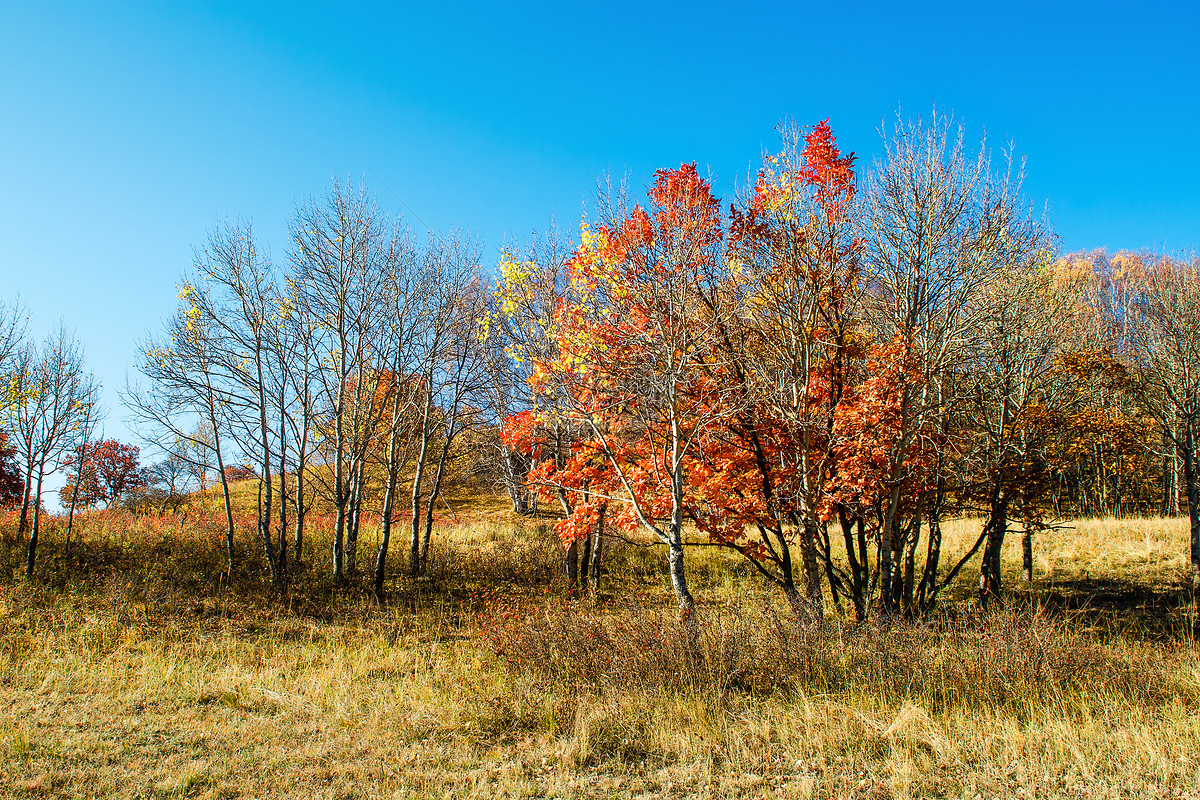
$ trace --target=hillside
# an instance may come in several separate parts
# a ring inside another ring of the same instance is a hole
[[[415,585],[396,578],[392,604],[379,609],[364,588],[332,586],[314,568],[283,598],[275,597],[245,531],[246,572],[226,577],[212,522],[193,508],[186,517],[133,517],[117,512],[85,514],[71,557],[52,559],[33,584],[12,577],[0,584],[0,783],[11,796],[341,796],[645,797],[1188,796],[1200,783],[1200,673],[1194,636],[1195,601],[1179,587],[1186,525],[1182,520],[1086,520],[1039,540],[1036,583],[1016,585],[1017,560],[1004,563],[1016,592],[1005,609],[982,616],[971,601],[973,576],[965,576],[950,614],[916,625],[805,628],[738,558],[703,547],[687,554],[701,609],[699,650],[693,653],[671,607],[660,550],[614,546],[597,604],[562,601],[561,551],[542,523],[509,518],[487,496],[459,498],[459,522],[441,521],[429,575]],[[952,552],[969,547],[979,522],[965,519],[947,532]],[[238,485],[239,511],[252,492]],[[62,552],[52,533],[47,552]]]

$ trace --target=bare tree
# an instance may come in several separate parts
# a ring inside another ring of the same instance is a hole
[[[1119,258],[1098,297],[1115,341],[1136,375],[1135,389],[1141,404],[1158,422],[1164,435],[1175,443],[1182,461],[1190,524],[1190,557],[1193,585],[1200,589],[1200,491],[1197,486],[1198,469],[1197,436],[1200,425],[1200,258],[1185,259],[1165,257]]]
[[[374,402],[383,372],[377,368],[374,339],[384,307],[379,289],[386,283],[385,241],[388,227],[366,192],[335,183],[322,201],[312,200],[297,209],[290,228],[294,243],[291,259],[298,303],[306,305],[314,324],[315,392],[312,413],[320,420],[325,442],[323,457],[330,470],[316,473],[327,484],[336,509],[336,523],[332,557],[335,579],[342,580],[348,570],[353,573],[367,455],[379,418]]]
[[[0,298],[0,380],[8,376],[13,363],[23,344],[27,335],[26,314],[22,305],[17,301],[9,303]],[[7,400],[0,394],[0,401]]]
[[[282,589],[286,584],[286,532],[280,530],[280,545],[277,551],[272,530],[274,497],[273,455],[283,444],[276,436],[277,397],[283,394],[284,384],[278,380],[272,386],[273,346],[277,344],[281,302],[278,293],[273,266],[257,245],[250,222],[238,222],[220,226],[212,231],[204,248],[196,253],[194,290],[188,293],[190,317],[206,332],[208,349],[232,410],[233,432],[242,436],[242,451],[255,457],[259,479],[258,532],[274,581]]]
[[[26,553],[26,576],[32,579],[40,530],[41,501],[44,478],[58,469],[64,456],[73,446],[96,398],[97,388],[93,377],[85,372],[83,350],[72,332],[61,322],[58,330],[48,336],[40,346],[29,346],[21,353],[14,375],[18,390],[17,401],[10,410],[13,431],[18,440],[21,465],[25,481],[25,490],[18,531],[30,530]],[[30,529],[27,520],[31,500],[33,504],[33,522]]]
[[[919,542],[922,521],[920,511],[905,519],[902,513],[902,485],[908,475],[904,455],[916,437],[932,435],[955,404],[953,376],[970,350],[966,347],[988,310],[977,298],[988,278],[1000,269],[1025,263],[1042,245],[1041,230],[1021,197],[1021,173],[1010,160],[1006,172],[995,173],[985,145],[972,156],[964,144],[962,128],[936,111],[929,120],[897,120],[893,132],[884,136],[884,154],[869,175],[864,217],[865,261],[872,319],[881,341],[897,341],[918,364],[923,379],[907,382],[900,390],[900,435],[890,451],[885,481],[889,488],[883,503],[878,532],[881,612],[888,616],[909,603],[913,557]],[[926,569],[936,574],[940,540],[940,508],[931,508]],[[994,530],[990,547],[998,551],[1004,534]]]
[[[421,380],[423,389],[411,500],[411,535],[409,551],[409,571],[412,578],[420,577],[423,561],[423,545],[427,548],[432,525],[433,509],[439,496],[450,449],[463,426],[463,402],[472,391],[481,363],[477,325],[485,310],[477,244],[458,236],[430,240],[427,251],[430,294],[425,312],[427,319],[421,342]],[[438,461],[427,498],[424,484],[426,471],[435,446],[441,447]],[[423,502],[425,527],[422,537],[422,506]]]
[[[381,288],[386,306],[378,349],[381,355],[381,366],[387,373],[381,405],[387,412],[380,434],[386,437],[386,447],[382,455],[384,482],[382,497],[380,541],[376,552],[373,575],[373,585],[376,598],[381,604],[385,598],[386,565],[393,526],[397,519],[396,505],[402,471],[408,464],[413,454],[415,417],[428,388],[422,378],[422,347],[431,319],[427,304],[432,292],[434,275],[426,260],[414,247],[406,230],[397,226],[392,232],[387,260],[386,281]]]
[[[139,347],[144,356],[138,366],[148,385],[129,380],[120,395],[130,414],[129,423],[146,442],[185,458],[195,471],[201,491],[205,488],[205,476],[215,467],[221,486],[226,525],[225,542],[228,567],[231,572],[236,564],[234,519],[226,466],[230,461],[230,420],[234,405],[208,328],[209,320],[193,311],[195,286],[185,283],[180,290],[180,306],[166,324],[166,331],[157,338],[149,338]]]
[[[74,449],[75,476],[72,484],[64,546],[64,554],[69,553],[73,523],[74,513],[77,505],[85,458],[91,438],[103,414],[98,405],[97,397],[100,385],[93,383],[88,397],[81,399],[81,419],[74,433],[76,442]]]

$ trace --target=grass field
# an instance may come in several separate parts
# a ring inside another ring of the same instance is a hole
[[[37,580],[17,579],[11,520],[0,521],[8,542],[0,551],[0,794],[9,796],[130,797],[1200,797],[1200,661],[1195,639],[1196,598],[1185,587],[1185,520],[1086,520],[1037,540],[1036,582],[1020,586],[1016,562],[1007,562],[1010,602],[986,617],[973,608],[968,574],[944,615],[921,625],[803,628],[742,564],[708,547],[689,552],[689,566],[701,609],[701,645],[693,650],[674,618],[658,549],[616,548],[597,604],[562,602],[557,546],[543,524],[511,519],[490,502],[463,503],[441,523],[429,576],[415,586],[396,580],[388,608],[372,605],[364,588],[328,584],[320,525],[311,532],[310,567],[284,600],[272,595],[247,533],[242,538],[245,572],[224,576],[218,523],[192,508],[186,518],[89,513],[69,558],[62,555],[61,533],[51,526]],[[964,549],[978,532],[977,520],[950,525],[951,551]]]

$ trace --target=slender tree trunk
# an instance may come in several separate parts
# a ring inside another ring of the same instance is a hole
[[[981,602],[985,607],[992,598],[999,599],[1002,585],[1000,556],[1007,528],[1007,509],[1009,500],[998,487],[992,500],[991,519],[992,524],[985,543],[981,566],[979,593]]]
[[[336,510],[335,535],[333,545],[333,564],[335,581],[340,583],[344,577],[344,551],[346,520],[346,509],[343,502]]]
[[[334,469],[336,516],[335,533],[332,549],[333,568],[335,582],[342,582],[344,575],[345,537],[347,516],[348,489],[345,471],[346,443],[345,428],[345,382],[347,375],[345,367],[345,358],[343,354],[341,361],[341,385],[338,392],[338,406],[335,412],[335,445],[336,455]]]
[[[375,560],[372,579],[373,591],[377,602],[381,605],[386,601],[384,588],[386,572],[386,563],[390,541],[395,494],[398,481],[398,468],[395,463],[396,433],[396,426],[393,422],[393,431],[389,441],[388,472],[384,493],[381,515],[381,528],[380,541]]]
[[[695,602],[687,584],[684,563],[684,551],[681,538],[674,520],[671,525],[670,541],[668,545],[668,563],[673,591],[680,613],[681,618],[685,620],[693,620],[695,615]]]
[[[452,441],[456,434],[453,428],[454,424],[452,420],[447,431],[447,439],[440,456],[425,514],[425,523],[421,551],[421,571],[424,572],[426,566],[436,503],[440,496],[441,488],[445,473],[446,464]]]
[[[28,513],[30,498],[30,494],[33,484],[32,480],[33,470],[33,455],[28,453],[26,462],[29,466],[25,471],[23,486],[22,502],[18,526],[18,535],[24,534],[28,528]]]
[[[410,575],[413,580],[419,578],[421,566],[421,485],[428,455],[430,418],[433,403],[432,386],[426,386],[426,395],[422,418],[422,430],[413,484],[411,506]]]
[[[580,568],[579,572],[580,588],[581,594],[586,595],[590,586],[590,576],[593,538],[590,533],[583,538],[581,543],[582,549],[580,557]]]
[[[1190,557],[1192,572],[1193,588],[1200,589],[1200,492],[1197,487],[1195,459],[1195,444],[1192,419],[1187,419],[1185,423],[1187,427],[1182,457],[1184,464],[1184,478],[1187,495],[1190,526]]]
[[[279,579],[278,584],[281,591],[287,591],[288,574],[287,498],[285,449],[283,435],[283,424],[281,421],[281,430],[279,472],[280,489],[279,494],[279,520],[280,524],[278,544],[278,552],[276,557]]]
[[[373,574],[373,589],[376,601],[382,605],[385,601],[384,587],[386,571],[386,562],[390,541],[390,536],[392,524],[393,498],[396,487],[396,478],[394,471],[390,471],[387,485],[385,489],[383,507],[381,517],[381,530],[380,543],[377,550]]]
[[[915,553],[918,546],[921,532],[922,520],[919,514],[914,518],[912,525],[912,534],[906,539],[904,546],[903,583],[901,601],[901,607],[905,616],[910,619],[916,616],[916,610],[914,593],[915,589]]]
[[[579,560],[578,556],[579,546],[578,541],[573,541],[564,548],[564,569],[566,577],[566,596],[570,599],[576,599],[579,594]]]
[[[806,514],[802,528],[804,539],[802,546],[803,568],[805,583],[805,597],[808,607],[806,615],[809,620],[820,623],[824,618],[820,566],[818,562],[816,540],[818,533],[818,528],[814,521]]]
[[[928,601],[930,589],[936,584],[939,566],[941,550],[941,541],[940,514],[937,510],[930,514],[927,537],[928,537],[926,562],[917,592],[917,606],[920,612],[925,614],[929,609]]]
[[[855,621],[861,624],[866,618],[868,609],[867,590],[867,574],[869,566],[866,560],[866,543],[861,519],[857,521],[857,535],[855,531],[856,520],[851,519],[844,509],[839,508],[839,524],[841,528],[850,574],[849,595],[855,611]]]
[[[64,557],[69,556],[70,552],[71,537],[73,528],[73,517],[77,502],[79,490],[79,485],[82,479],[83,463],[87,445],[86,435],[84,440],[79,449],[75,480],[72,490],[68,513],[68,518],[63,552]],[[90,408],[84,423],[84,431],[86,432],[90,425]],[[69,558],[67,562],[69,569]]]
[[[68,515],[63,554],[69,557],[73,522],[73,518],[76,507],[79,489],[78,484],[78,477],[75,485],[72,490],[71,501],[69,505]]]
[[[1180,462],[1178,447],[1172,436],[1171,440],[1170,473],[1169,492],[1167,498],[1166,516],[1175,517],[1180,515],[1179,502]]]
[[[354,488],[351,494],[351,506],[346,541],[345,565],[348,576],[355,576],[357,572],[357,550],[365,491],[365,458],[360,458],[354,469]]]
[[[517,455],[502,442],[501,446],[502,464],[504,472],[504,482],[512,503],[514,513],[521,515],[529,513],[524,490],[519,475],[516,462]]]
[[[272,533],[273,513],[273,482],[267,410],[267,398],[262,359],[262,341],[256,341],[257,350],[255,355],[257,374],[257,392],[258,396],[262,474],[260,485],[262,489],[262,504],[259,516],[260,533],[266,557],[272,574],[273,581],[279,588],[281,578],[278,567]]]
[[[901,491],[899,483],[890,490],[887,508],[879,533],[879,555],[877,579],[880,583],[880,611],[883,617],[891,617],[894,612],[892,589],[893,571],[893,539],[894,529],[898,521],[900,495]]]
[[[381,517],[381,530],[380,543],[376,555],[373,576],[374,593],[378,603],[383,604],[385,600],[384,586],[386,571],[386,565],[393,519],[395,496],[399,480],[399,461],[398,452],[400,420],[400,388],[396,385],[393,400],[392,418],[389,436],[387,459],[387,476],[384,490]]]
[[[603,542],[603,536],[607,506],[603,504],[600,509],[597,523],[593,533],[588,574],[589,588],[589,593],[593,600],[598,599],[600,574],[602,566]]]
[[[226,522],[226,552],[229,574],[232,575],[236,561],[234,538],[234,524],[230,491],[226,473],[222,447],[216,419],[216,404],[211,387],[206,385],[208,405],[207,409],[209,423],[212,427],[213,439],[213,448],[217,461],[217,465],[222,487],[222,493]]]
[[[40,529],[40,500],[44,475],[44,458],[39,465],[34,502],[33,523],[27,550],[26,579],[32,579],[34,573],[35,561]]]
[[[295,483],[295,506],[296,510],[294,528],[294,554],[297,567],[302,569],[304,564],[303,557],[304,528],[306,508],[303,500],[304,471],[303,460],[298,460]]]
[[[1027,583],[1033,580],[1033,532],[1027,524],[1022,537],[1022,556],[1023,560],[1022,569],[1022,580]]]
[[[674,418],[671,421],[671,446],[668,456],[670,460],[670,473],[672,477],[672,511],[668,539],[668,561],[673,590],[679,607],[681,619],[688,625],[693,645],[698,645],[698,633],[695,616],[695,602],[686,582],[682,533],[684,514],[683,489],[685,478],[682,471],[681,433],[678,420]],[[672,396],[672,406],[676,402]]]

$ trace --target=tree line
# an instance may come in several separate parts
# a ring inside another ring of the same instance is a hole
[[[1189,512],[1193,577],[1200,582],[1195,442],[1200,405],[1200,261],[1153,255],[1060,252],[1050,228],[1022,192],[1022,165],[967,144],[961,127],[937,116],[896,121],[877,160],[860,174],[853,155],[841,153],[830,125],[782,126],[782,149],[765,157],[753,184],[724,206],[693,164],[660,171],[640,202],[623,184],[603,190],[574,242],[552,230],[522,247],[506,247],[493,275],[483,267],[481,245],[457,230],[418,237],[361,189],[335,182],[325,195],[296,207],[282,263],[269,257],[247,221],[214,229],[180,288],[176,312],[141,347],[140,376],[122,392],[133,425],[166,456],[142,483],[220,485],[229,569],[240,560],[230,487],[234,470],[257,480],[255,538],[281,591],[305,553],[305,523],[319,497],[335,511],[332,549],[322,557],[338,582],[366,573],[382,602],[394,529],[403,525],[405,570],[415,580],[427,561],[437,504],[457,461],[496,481],[519,514],[554,508],[571,593],[594,590],[606,542],[632,536],[660,543],[681,614],[695,614],[683,551],[689,546],[719,546],[738,553],[805,618],[821,619],[826,598],[854,618],[924,615],[965,568],[976,569],[983,603],[1001,592],[1000,552],[1010,532],[1019,535],[1029,580],[1034,537],[1072,515]],[[17,314],[7,313],[0,342],[7,384],[2,428],[20,466],[21,529],[48,467],[86,458],[95,383],[67,363],[83,362],[66,334],[37,348],[24,345]],[[941,522],[963,512],[979,515],[980,535],[966,553],[943,564]],[[358,552],[364,526],[378,526],[379,544],[370,561]],[[39,506],[35,501],[27,567],[32,572]]]
[[[1022,193],[1021,164],[994,164],[985,145],[968,148],[961,127],[936,114],[931,120],[898,121],[861,182],[852,154],[842,154],[827,122],[806,130],[785,127],[782,150],[765,158],[754,185],[725,209],[692,164],[658,172],[643,204],[618,193],[601,199],[599,219],[585,222],[572,252],[509,252],[499,267],[499,327],[528,389],[530,410],[506,418],[503,438],[531,464],[525,481],[564,512],[557,529],[586,568],[604,529],[647,534],[665,547],[674,594],[685,619],[694,613],[682,552],[689,543],[734,550],[787,597],[798,616],[821,619],[825,598],[856,618],[922,615],[934,607],[941,592],[974,561],[980,601],[988,602],[1002,591],[1000,552],[1010,531],[1020,533],[1025,579],[1031,579],[1033,538],[1071,514],[1179,513],[1181,493],[1190,515],[1192,578],[1198,581],[1195,433],[1200,336],[1200,261],[1162,256],[1092,253],[1061,256],[1051,230]],[[978,540],[951,563],[942,563],[942,521],[965,512],[981,518]]]

